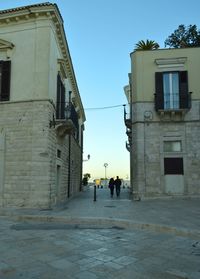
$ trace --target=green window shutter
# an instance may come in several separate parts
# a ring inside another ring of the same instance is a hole
[[[59,73],[57,76],[57,96],[56,111],[56,119],[60,119],[61,109],[60,110],[61,104],[61,89],[60,91],[61,79]]]
[[[188,84],[188,72],[186,71],[182,71],[180,72],[179,73],[179,95],[180,105],[180,109],[190,108],[189,107],[189,101]]]
[[[62,82],[61,84],[61,119],[65,119],[65,88]]]
[[[160,109],[164,109],[164,103],[163,86],[163,76],[162,72],[156,72],[155,75],[155,92],[156,90],[155,95],[155,110],[158,111]]]
[[[1,88],[0,101],[9,101],[10,97],[10,86],[11,68],[11,61],[0,61],[1,69]]]
[[[57,96],[56,113],[56,118],[59,119],[65,119],[65,88],[62,82],[60,75],[58,73],[57,78]]]

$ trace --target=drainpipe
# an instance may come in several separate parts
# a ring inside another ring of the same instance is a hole
[[[68,199],[70,197],[71,183],[71,132],[70,130],[68,137],[69,137],[68,152],[68,186],[67,195]],[[70,113],[71,111],[71,93],[73,92],[69,91],[69,103]],[[71,114],[69,117],[70,119]]]
[[[81,127],[81,143],[80,141],[81,147],[81,163],[80,178],[80,185],[79,190],[81,193],[82,189],[82,184],[83,170],[83,131],[84,129],[82,124]]]
[[[143,157],[144,163],[144,191],[143,195],[146,195],[146,186],[147,182],[146,173],[147,175],[146,170],[146,158],[147,160],[146,151],[146,124],[144,119],[144,138],[143,136],[144,140],[144,159]]]

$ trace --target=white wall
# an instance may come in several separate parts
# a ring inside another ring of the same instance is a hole
[[[50,24],[49,20],[41,20],[36,23],[35,21],[18,23],[14,26],[9,24],[7,27],[1,27],[0,32],[0,38],[13,43],[14,47],[10,52],[10,58],[6,58],[11,61],[11,84],[10,101],[16,101],[47,98],[48,96],[48,75],[49,53],[49,44],[50,28]],[[1,59],[5,59],[5,51],[1,55]]]

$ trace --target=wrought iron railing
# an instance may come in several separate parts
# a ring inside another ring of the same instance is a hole
[[[67,102],[63,103],[59,102],[58,104],[57,102],[56,119],[59,120],[71,120],[78,131],[79,126],[78,117],[78,113],[76,111],[74,106],[72,102]]]
[[[186,94],[180,94],[179,92],[177,93],[164,93],[163,95],[161,94],[155,94],[155,106],[156,110],[175,110],[186,109],[190,109],[191,107],[191,92],[189,92]]]
[[[125,125],[129,128],[131,128],[131,117],[130,113],[128,113],[126,112],[126,108],[124,104],[124,119]]]
[[[179,93],[172,93],[174,94],[169,93],[165,93],[164,96],[164,109],[178,109],[180,108]]]

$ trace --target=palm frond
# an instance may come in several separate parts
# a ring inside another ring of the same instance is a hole
[[[159,44],[153,40],[147,40],[149,39],[145,40],[147,41],[141,40],[135,45],[135,50],[154,50],[159,48]]]

